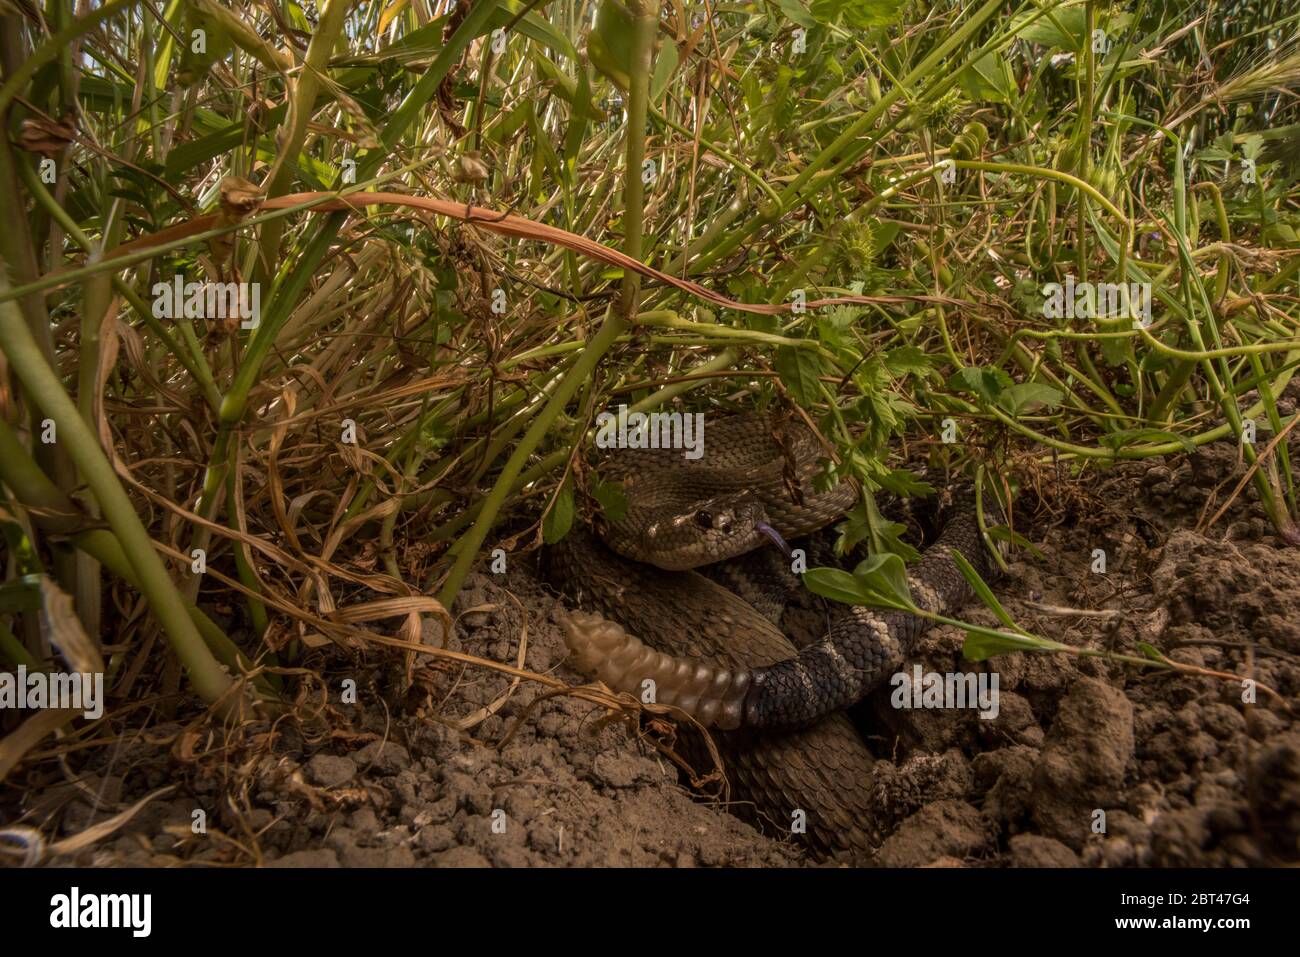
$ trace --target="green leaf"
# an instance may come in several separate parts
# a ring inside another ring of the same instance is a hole
[[[896,604],[908,607],[914,606],[908,583],[904,561],[899,555],[889,552],[872,554],[854,569],[854,576],[861,580],[870,591],[890,598]]]
[[[1040,559],[1045,558],[1045,554],[1040,549],[1025,538],[1004,525],[990,526],[986,530],[989,537],[995,540],[1006,541]]]
[[[886,520],[879,512],[872,497],[868,496],[865,501],[859,501],[845,515],[845,520],[836,527],[838,535],[835,547],[837,554],[846,555],[862,542],[867,542],[871,553],[894,553],[906,561],[914,561],[919,558],[919,552],[900,538],[901,534],[907,530],[903,524]]]
[[[817,25],[817,20],[812,16],[804,5],[797,0],[777,0],[778,7],[786,17],[803,28],[811,28]]]
[[[843,569],[830,567],[818,567],[807,570],[803,576],[803,581],[810,591],[823,597],[846,604],[861,605],[871,604],[873,596],[864,586],[863,582],[855,575]]]
[[[543,541],[547,544],[553,544],[561,540],[571,529],[575,516],[574,496],[570,480],[566,477],[558,489],[549,509],[543,519]]]
[[[1086,3],[1080,0],[1071,1],[1057,6],[1044,16],[1038,16],[1034,23],[1029,23],[1040,11],[1036,10],[1028,11],[1013,19],[1012,28],[1020,37],[1034,43],[1067,51],[1078,52],[1082,50],[1086,39]]]
[[[1032,651],[1041,652],[1055,649],[1033,638],[988,630],[969,629],[967,633],[962,650],[963,657],[971,661],[978,662],[997,655],[1023,651]]]
[[[914,609],[907,583],[904,563],[899,556],[891,553],[883,553],[864,560],[852,573],[840,568],[822,567],[810,569],[802,575],[805,585],[814,593],[836,601],[849,604],[902,609]]]
[[[1146,642],[1138,642],[1137,647],[1142,654],[1149,659],[1163,663],[1167,661],[1164,655],[1159,652],[1154,646]]]
[[[530,110],[528,122],[532,135],[532,139],[536,157],[540,156],[542,165],[557,180],[563,179],[564,169],[559,156],[552,145],[549,134],[535,110]]]
[[[30,573],[0,584],[0,614],[10,615],[38,610],[41,606],[40,576]]]
[[[1103,357],[1108,365],[1115,367],[1122,366],[1128,361],[1131,348],[1131,341],[1121,338],[1109,338],[1101,340],[1101,349]]]
[[[1010,616],[1000,604],[987,584],[964,556],[955,548],[951,548],[950,553],[962,574],[980,599],[999,619],[1006,626],[1018,630],[1018,627]]]
[[[631,11],[618,0],[599,0],[594,27],[588,37],[588,57],[593,66],[623,90],[628,90],[633,59],[633,38],[635,34],[635,23]]]
[[[1042,407],[1051,408],[1060,404],[1062,393],[1058,390],[1049,386],[1037,383],[1024,383],[1011,386],[1003,390],[997,397],[998,404],[1013,415],[1030,412]]]
[[[449,17],[445,16],[432,21],[424,26],[405,34],[394,42],[381,48],[374,59],[394,59],[401,63],[434,56],[441,49],[444,30]]]
[[[563,158],[566,174],[572,183],[576,170],[577,157],[582,147],[589,121],[596,117],[596,110],[591,100],[591,91],[589,71],[583,68],[579,73],[578,87],[571,101],[573,106],[563,148]]]
[[[971,100],[979,102],[1010,103],[1013,98],[1014,89],[1006,62],[998,53],[988,53],[961,72],[959,79],[959,84],[964,92]]]
[[[807,407],[815,403],[820,396],[820,386],[819,379],[822,369],[821,358],[812,350],[790,346],[782,346],[777,349],[775,367],[783,383],[799,405]]]
[[[948,379],[947,388],[957,391],[972,393],[989,403],[996,402],[999,393],[1015,384],[1008,374],[1000,369],[994,368],[965,367]]]
[[[930,360],[923,350],[915,346],[906,346],[886,351],[884,358],[885,365],[895,376],[902,376],[912,374],[923,376],[930,372],[932,365]]]
[[[836,553],[842,555],[847,554],[860,543],[867,540],[871,535],[871,518],[864,504],[860,500],[845,514],[844,521],[835,527],[838,534],[835,546]]]
[[[225,58],[234,47],[230,36],[220,21],[201,9],[187,6],[185,22],[182,33],[182,47],[179,67],[176,72],[176,80],[184,86],[192,86],[203,80],[217,61]],[[200,41],[204,46],[203,52],[196,52],[194,48]]]
[[[817,315],[815,328],[818,340],[829,349],[839,353],[845,351],[860,353],[861,348],[856,339],[850,333],[861,311],[856,309],[836,307]]]
[[[221,127],[218,131],[174,147],[167,152],[163,177],[170,183],[178,183],[192,169],[221,155],[237,149],[247,135],[248,123],[246,119],[242,119]],[[262,120],[269,128],[281,125],[287,112],[287,104],[281,104],[267,113]]]
[[[13,558],[14,570],[20,575],[39,576],[43,571],[39,555],[22,524],[18,522],[5,506],[0,503],[0,534],[9,553]],[[33,583],[39,588],[39,578],[34,578]]]
[[[598,482],[592,490],[592,494],[600,506],[604,517],[611,522],[617,522],[625,516],[629,503],[621,483],[615,482]]]
[[[829,24],[842,20],[848,26],[864,30],[891,24],[896,20],[906,0],[812,0],[810,11],[813,17],[822,23]]]
[[[575,62],[578,60],[578,53],[572,42],[549,22],[535,12],[530,11],[514,24],[514,30],[550,48],[557,53]],[[502,5],[493,16],[492,27],[504,27],[512,22],[522,4],[516,2]]]
[[[881,474],[877,475],[876,479],[884,489],[897,495],[905,497],[919,497],[931,495],[935,492],[934,487],[910,471],[903,469],[891,469]]]
[[[655,59],[650,86],[650,101],[655,104],[662,98],[676,71],[679,63],[679,54],[676,44],[671,42],[665,42]]]

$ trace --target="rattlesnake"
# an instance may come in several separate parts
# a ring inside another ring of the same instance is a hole
[[[783,539],[812,550],[820,544],[814,536],[850,508],[858,492],[846,483],[816,489],[820,443],[807,425],[756,414],[723,417],[708,424],[702,459],[693,462],[674,449],[627,449],[608,454],[600,466],[602,479],[620,481],[629,507],[605,528],[602,541],[584,528],[547,550],[547,577],[580,609],[563,620],[576,669],[594,674],[613,689],[641,695],[646,679],[654,680],[655,701],[674,705],[726,733],[717,736],[734,790],[754,815],[785,829],[804,819],[812,850],[819,856],[865,856],[878,842],[868,792],[871,757],[842,711],[896,671],[928,621],[903,612],[837,605],[823,636],[800,650],[775,626],[782,613],[782,582],[799,584],[787,565],[775,548],[756,551],[770,529]],[[928,611],[947,612],[968,600],[970,590],[948,550],[955,547],[987,578],[992,571],[972,509],[954,510],[939,537],[907,575],[914,603]],[[747,582],[754,605],[692,568],[709,565],[714,579]],[[761,582],[755,568],[768,569]]]

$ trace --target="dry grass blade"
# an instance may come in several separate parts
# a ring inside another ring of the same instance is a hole
[[[177,785],[167,785],[150,793],[114,816],[96,824],[73,836],[51,843],[45,843],[46,857],[51,858],[73,855],[107,838],[126,824],[141,810],[152,801],[175,790]]]
[[[51,645],[58,649],[71,672],[87,675],[102,674],[104,670],[104,663],[97,644],[87,635],[75,611],[73,599],[46,575],[40,577],[43,619],[47,628],[47,636]]]
[[[0,740],[0,782],[4,781],[18,765],[26,754],[46,737],[81,715],[80,711],[69,709],[53,709],[37,712],[26,720],[15,730]]]

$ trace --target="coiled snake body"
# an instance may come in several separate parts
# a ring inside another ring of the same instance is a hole
[[[819,492],[814,486],[820,446],[811,430],[798,423],[777,424],[763,415],[742,415],[711,421],[705,433],[703,458],[693,463],[674,449],[629,449],[610,454],[600,467],[602,476],[620,481],[629,504],[626,514],[604,531],[604,544],[585,529],[547,550],[547,577],[584,611],[571,614],[563,622],[575,666],[617,690],[639,695],[648,679],[654,681],[655,701],[676,706],[727,733],[716,736],[742,816],[756,817],[783,831],[804,820],[811,850],[819,857],[864,857],[878,844],[868,790],[872,758],[843,711],[895,671],[928,622],[908,613],[838,605],[823,636],[799,650],[777,626],[785,603],[779,589],[749,588],[761,610],[692,568],[710,565],[713,578],[755,583],[754,568],[786,560],[774,549],[755,553],[770,529],[792,543],[833,523],[854,502],[857,492],[844,483]],[[957,511],[908,577],[914,603],[927,610],[945,613],[969,598],[969,588],[947,549],[955,546],[986,576],[990,570],[973,515]],[[797,586],[788,564],[778,574]]]

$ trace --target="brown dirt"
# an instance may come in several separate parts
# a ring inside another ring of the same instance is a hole
[[[307,666],[330,676],[329,689],[307,682],[294,716],[274,724],[248,724],[225,736],[168,718],[161,702],[146,721],[133,715],[114,746],[72,751],[64,769],[40,763],[21,793],[4,792],[0,815],[56,837],[79,834],[163,786],[175,785],[103,840],[61,860],[104,865],[266,863],[279,866],[440,865],[784,866],[805,863],[794,837],[760,834],[710,801],[694,799],[656,743],[672,743],[669,725],[638,729],[597,706],[524,681],[512,692],[506,675],[436,659],[418,668],[407,691],[391,658],[360,661],[329,647],[313,651]],[[913,657],[928,671],[994,670],[1000,678],[1000,715],[985,721],[969,710],[894,710],[884,688],[855,710],[855,719],[878,760],[870,783],[887,837],[874,862],[890,866],[1233,866],[1300,862],[1300,730],[1286,709],[1261,692],[1257,704],[1245,704],[1239,682],[1149,672],[1095,658],[1032,654],[999,657],[980,665],[962,660],[960,632],[944,627],[929,632]],[[1222,499],[1242,472],[1231,446],[1217,444],[1191,456],[1062,479],[1060,491],[1024,497],[1018,526],[1043,554],[1022,556],[996,590],[1015,619],[1032,632],[1079,647],[1132,653],[1145,641],[1180,662],[1251,677],[1293,702],[1300,691],[1300,551],[1284,543],[1245,496],[1206,534],[1193,530],[1208,498]],[[520,560],[505,576],[473,576],[462,594],[452,648],[513,665],[526,635],[525,668],[579,684],[564,665],[556,602]],[[1119,612],[1107,618],[1048,613],[1045,606]],[[358,704],[339,700],[344,677],[357,680]],[[1093,548],[1107,550],[1107,574],[1091,572]],[[972,605],[969,619],[994,624],[990,611]],[[197,809],[206,813],[206,834],[191,827]]]

